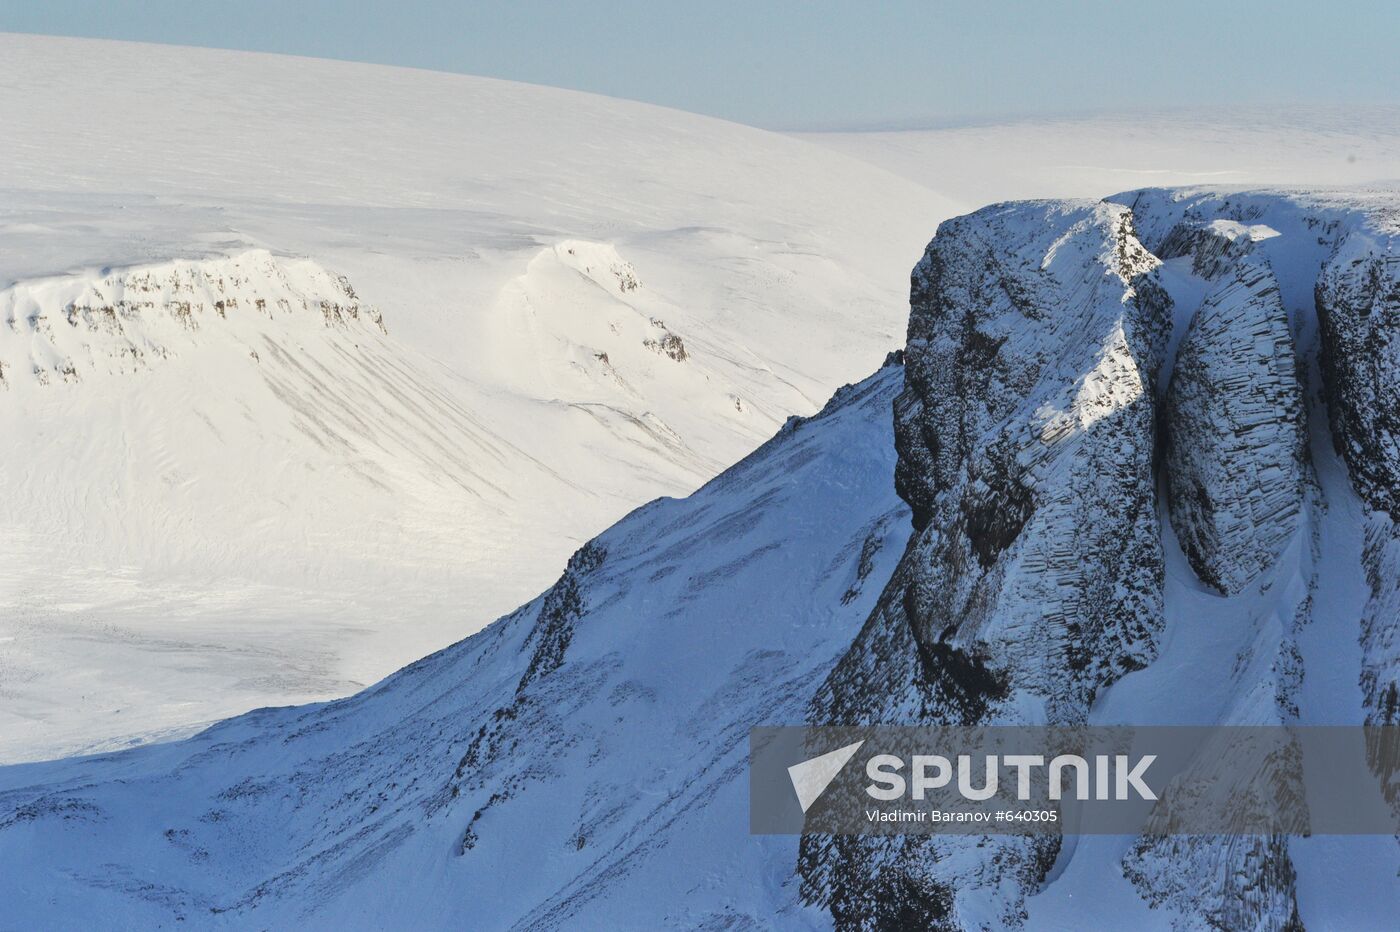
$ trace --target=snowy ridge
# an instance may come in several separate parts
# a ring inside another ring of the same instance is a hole
[[[699,482],[725,466],[713,453],[741,450],[760,442],[782,423],[788,412],[808,408],[812,400],[757,359],[716,341],[704,326],[683,330],[686,310],[645,283],[636,266],[610,244],[568,239],[538,251],[522,274],[506,283],[496,298],[484,340],[494,351],[477,374],[524,396],[568,405],[626,441],[644,444]]]
[[[772,838],[734,848],[747,831],[746,752],[749,721],[798,719],[810,684],[820,678],[870,607],[897,557],[908,514],[888,485],[894,457],[888,413],[901,373],[892,364],[861,384],[843,389],[818,416],[791,421],[767,444],[687,499],[654,501],[580,549],[555,587],[486,630],[411,666],[356,697],[322,706],[259,710],[184,741],[108,756],[0,769],[0,889],[10,922],[44,924],[58,896],[72,915],[103,915],[110,926],[133,929],[183,919],[206,926],[416,924],[519,928],[626,927],[821,921],[796,903],[793,839]],[[17,868],[20,850],[31,864],[48,864],[41,878]],[[104,867],[85,863],[93,844],[102,848]]]

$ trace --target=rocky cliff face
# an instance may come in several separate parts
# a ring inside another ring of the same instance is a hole
[[[1368,724],[1400,725],[1400,571],[1400,374],[1400,255],[1396,255],[1397,235],[1393,216],[1388,224],[1381,218],[1345,236],[1328,262],[1315,288],[1321,335],[1321,360],[1335,446],[1345,461],[1355,489],[1367,508],[1363,561],[1371,594],[1361,621],[1362,668],[1361,685]],[[1400,810],[1400,791],[1392,779],[1400,770],[1400,760],[1379,756],[1373,748],[1373,767],[1392,778],[1389,799]]]
[[[1154,508],[1154,385],[1166,350],[1172,303],[1155,275],[1159,262],[1139,244],[1129,209],[1114,204],[1031,204],[995,207],[943,225],[913,275],[905,389],[896,405],[897,487],[914,512],[915,537],[875,613],[813,702],[813,719],[824,722],[921,722],[943,724],[1083,722],[1098,689],[1151,661],[1161,624],[1163,559]],[[805,839],[802,856],[806,895],[829,906],[841,926],[886,928],[913,918],[932,927],[960,927],[972,913],[1016,925],[1025,895],[1043,880],[1059,849],[1050,839]]]
[[[379,310],[361,302],[350,282],[309,260],[274,256],[264,250],[252,250],[235,256],[174,261],[161,264],[24,281],[0,291],[0,316],[10,335],[0,346],[0,383],[80,381],[92,373],[116,374],[140,371],[199,344],[197,330],[222,327],[221,339],[256,345],[260,320],[278,319],[283,330],[300,326],[386,330]]]
[[[1153,384],[1165,350],[1170,301],[1152,276],[1158,262],[1136,241],[1129,212],[1115,205],[1055,205],[996,208],[945,225],[914,272],[905,385],[896,417],[897,487],[913,509],[918,537],[908,561],[913,572],[897,608],[906,614],[924,662],[930,709],[954,722],[974,723],[991,719],[1070,721],[1081,719],[1096,688],[1151,659],[1159,606],[1161,559],[1153,511]],[[1045,659],[1061,662],[1066,675],[1045,676]],[[1033,693],[1045,707],[1023,704]]]
[[[1368,506],[1400,520],[1400,383],[1393,375],[1395,362],[1400,359],[1400,257],[1390,252],[1391,241],[1370,230],[1360,230],[1345,237],[1322,271],[1315,289],[1321,336],[1321,357],[1334,440],[1346,462],[1356,489]]]
[[[1227,594],[1237,594],[1270,567],[1295,533],[1303,500],[1305,445],[1297,356],[1276,279],[1266,259],[1253,256],[1247,238],[1242,246],[1220,234],[1204,229],[1192,242],[1193,268],[1204,270],[1212,288],[1196,312],[1178,352],[1165,400],[1166,472],[1170,518],[1178,539],[1199,578]]]
[[[986,723],[1091,721],[1103,688],[1154,663],[1173,587],[1166,580],[1164,546],[1179,545],[1188,575],[1226,599],[1202,614],[1231,626],[1240,653],[1204,720],[1220,723],[1298,722],[1308,664],[1299,645],[1315,615],[1334,618],[1335,607],[1317,607],[1324,503],[1308,451],[1305,384],[1320,377],[1352,481],[1370,506],[1390,515],[1400,481],[1392,335],[1400,321],[1400,299],[1386,238],[1347,231],[1376,226],[1375,217],[1323,199],[1142,191],[1099,205],[1003,204],[943,225],[913,275],[905,389],[895,404],[898,491],[913,509],[914,534],[873,615],[811,703],[813,722]],[[1028,920],[1027,900],[1067,856],[1054,840],[806,837],[799,862],[805,898],[826,907],[840,928],[1015,928]],[[1226,840],[1143,837],[1119,865],[1145,903],[1170,913],[1180,928],[1301,928],[1296,873],[1287,839]],[[1364,559],[1374,595],[1357,631],[1364,653],[1361,684],[1369,720],[1390,722],[1399,716],[1395,581],[1400,578],[1400,537],[1388,517],[1371,519]],[[1320,317],[1322,367],[1313,351]]]

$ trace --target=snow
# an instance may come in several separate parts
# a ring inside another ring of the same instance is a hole
[[[1358,105],[1349,107],[1222,108],[1024,119],[891,131],[802,133],[797,136],[867,161],[922,184],[961,204],[963,213],[994,202],[1039,198],[1101,197],[1129,188],[1201,185],[1355,185],[1400,177],[1400,107]]]
[[[113,928],[143,928],[185,920],[218,927],[388,925],[509,927],[827,927],[830,917],[799,900],[796,839],[748,836],[744,757],[748,727],[802,720],[814,690],[865,627],[904,553],[911,517],[888,481],[896,461],[890,411],[904,378],[893,365],[839,393],[816,418],[787,422],[767,444],[687,497],[642,506],[580,550],[554,588],[469,639],[424,658],[375,686],[340,702],[251,712],[188,739],[113,754],[0,768],[0,900],[18,925],[46,925],[55,916],[100,916]],[[1200,305],[1209,292],[1184,257],[1161,264],[1148,250],[1109,248],[1132,203],[1144,245],[1155,248],[1183,216],[1251,215],[1277,233],[1254,244],[1276,272],[1299,350],[1310,362],[1306,395],[1316,476],[1291,538],[1265,571],[1235,595],[1223,596],[1197,579],[1161,506],[1153,517],[1164,560],[1162,632],[1144,666],[1100,690],[1087,714],[1093,725],[1280,721],[1291,697],[1300,723],[1357,721],[1362,713],[1358,619],[1373,596],[1362,568],[1366,515],[1333,448],[1318,393],[1317,328],[1306,285],[1328,259],[1319,221],[1334,239],[1377,229],[1376,211],[1396,194],[1193,191],[1129,193],[1103,205],[1031,205],[994,211],[1013,269],[1034,276],[1041,258],[1014,234],[1017,216],[1079,225],[1087,244],[1062,239],[1054,263],[1073,294],[1072,270],[1096,287],[1109,319],[1128,281],[1155,274],[1176,303]],[[1136,840],[1101,836],[1068,841],[1043,888],[1024,898],[1030,928],[1194,928],[1200,916],[1174,900],[1152,910],[1122,871]],[[1400,855],[1391,838],[1290,840],[1299,911],[1312,926],[1365,927],[1396,898]],[[545,263],[573,269],[611,301],[633,301],[646,280],[620,252],[574,244],[552,250]],[[389,339],[363,305],[349,323],[327,327],[323,313],[298,316],[290,333],[309,361],[356,343],[368,359]],[[1109,357],[1069,330],[1012,328],[1010,304],[1003,315],[1027,351],[1074,346],[1054,374],[1075,389]],[[960,907],[962,917],[1001,924],[1011,880]],[[1037,690],[1063,686],[1034,652],[1020,655],[1032,683],[1015,714],[1031,718]],[[300,290],[316,313],[336,280],[301,264]],[[1171,871],[1233,867],[1205,841]],[[959,871],[987,870],[985,847],[954,850]],[[1293,639],[1305,675],[1291,681],[1275,662]],[[270,252],[230,259],[237,268],[277,266]],[[143,330],[169,340],[193,338],[177,324]],[[205,314],[199,329],[256,324]],[[1076,475],[1048,475],[1045,489],[1076,488]],[[1178,305],[1169,323],[1184,332],[1194,315]],[[1066,426],[1072,434],[1107,422],[1084,417]],[[106,296],[113,287],[104,276],[82,287]],[[1118,396],[1106,391],[1080,401],[1115,406]],[[1026,238],[1049,245],[1038,224]]]
[[[138,334],[168,356],[124,379],[92,372],[67,385],[60,372],[83,345],[43,358],[39,347],[5,345],[9,393],[0,388],[0,428],[14,452],[0,464],[0,589],[16,610],[0,621],[0,760],[29,759],[174,734],[249,707],[341,696],[477,628],[545,587],[578,543],[652,496],[686,493],[755,446],[790,414],[811,413],[836,385],[864,375],[905,335],[907,273],[938,221],[989,201],[1024,195],[1103,194],[1141,180],[1343,180],[1394,173],[1394,113],[1258,114],[1228,121],[1156,116],[1025,122],[924,132],[787,136],[646,105],[488,79],[269,55],[0,34],[0,102],[8,145],[0,171],[0,286],[11,300],[47,281],[46,311],[56,320],[76,291],[116,273],[264,253],[346,278],[388,329],[359,345],[307,331],[269,367],[261,341],[286,339],[283,327],[202,326],[195,339]],[[338,417],[355,428],[340,452],[327,451],[296,425]],[[21,384],[31,361],[52,373],[47,392]],[[303,352],[334,376],[327,382],[305,370]]]

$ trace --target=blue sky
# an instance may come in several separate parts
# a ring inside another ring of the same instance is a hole
[[[0,30],[115,38],[289,53],[457,71],[574,88],[668,105],[774,128],[825,128],[926,124],[1024,114],[1256,104],[1400,103],[1400,3],[1389,0],[1243,2],[1238,0],[980,2],[779,0],[596,0],[592,2],[385,0],[0,0]]]

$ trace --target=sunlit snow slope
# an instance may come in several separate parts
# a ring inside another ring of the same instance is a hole
[[[948,202],[887,172],[792,138],[646,105],[486,79],[274,56],[37,37],[0,36],[0,438],[0,760],[42,756],[189,725],[253,707],[341,695],[465,634],[543,589],[582,541],[651,497],[688,492],[767,438],[791,413],[811,414],[836,385],[867,372],[902,339],[906,270]]]

